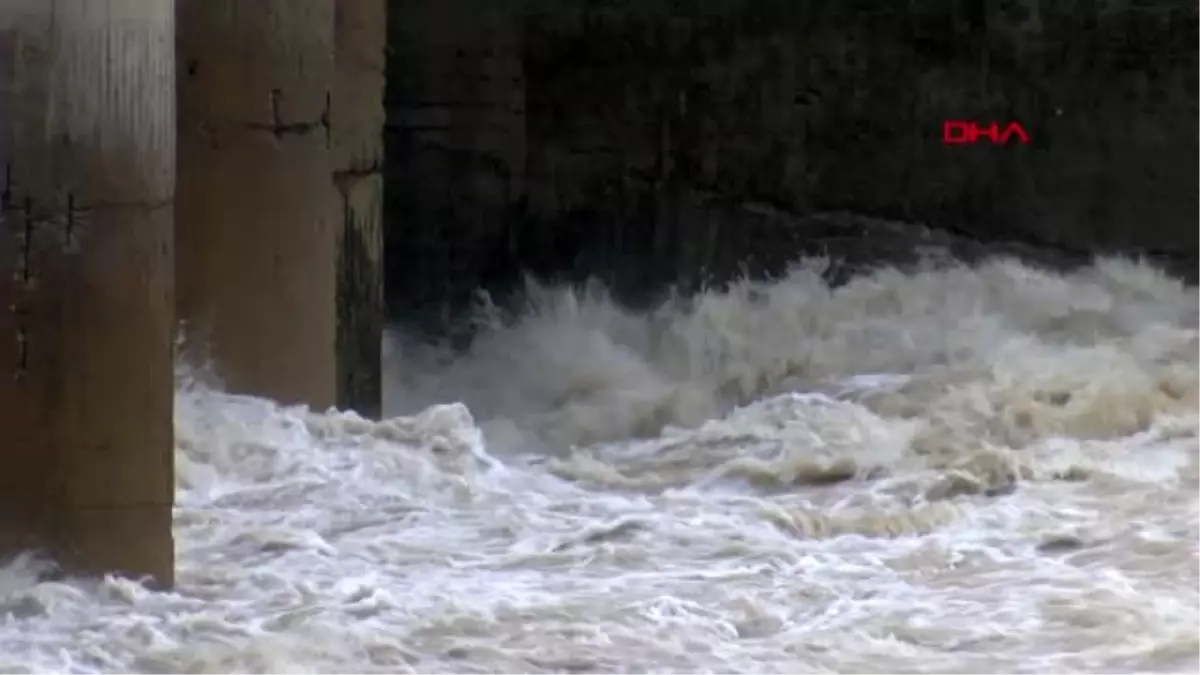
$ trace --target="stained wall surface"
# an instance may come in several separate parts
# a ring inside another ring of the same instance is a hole
[[[173,359],[174,315],[172,205],[175,172],[174,9],[173,0],[10,0],[0,4],[0,164],[4,172],[0,202],[0,411],[0,554],[31,549],[49,553],[70,570],[148,575],[164,586],[173,581]]]
[[[340,409],[353,409],[366,416],[377,417],[381,411],[382,394],[381,361],[383,310],[383,183],[382,178],[384,110],[383,99],[386,58],[387,0],[339,0],[335,7],[335,75],[330,106],[330,140],[332,147],[332,178],[339,200],[337,231],[337,404]]]

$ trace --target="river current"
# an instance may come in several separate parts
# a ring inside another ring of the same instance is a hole
[[[1081,672],[1196,672],[1200,665],[1198,402],[1198,292],[1138,263],[1110,259],[1065,275],[1002,261],[908,273],[885,270],[831,290],[814,261],[773,283],[746,283],[639,313],[620,309],[599,289],[531,288],[527,311],[515,319],[480,310],[480,335],[467,352],[452,358],[389,334],[385,360],[387,417],[379,422],[221,393],[181,365],[176,409],[178,585],[158,593],[127,580],[36,582],[41,563],[25,556],[0,569],[0,672],[582,673]]]

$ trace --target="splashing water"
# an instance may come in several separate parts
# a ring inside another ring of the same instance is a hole
[[[124,580],[36,582],[38,563],[22,557],[0,572],[0,672],[938,672],[1195,671],[1200,665],[1198,402],[1200,372],[1197,293],[1143,265],[1108,259],[1068,275],[1047,273],[1007,261],[905,274],[886,270],[830,290],[812,264],[772,284],[744,284],[644,313],[623,312],[596,290],[532,289],[529,311],[515,321],[493,321],[464,355],[441,360],[396,335],[389,336],[387,407],[399,416],[376,422],[182,385],[177,396],[177,589],[163,594]]]

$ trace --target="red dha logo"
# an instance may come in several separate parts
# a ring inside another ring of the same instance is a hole
[[[1002,131],[995,121],[985,126],[981,126],[972,121],[956,120],[948,120],[943,123],[943,144],[959,144],[976,143],[980,137],[985,137],[991,140],[992,144],[1006,144],[1014,135],[1024,144],[1030,143],[1030,137],[1024,128],[1018,122],[1011,122]]]

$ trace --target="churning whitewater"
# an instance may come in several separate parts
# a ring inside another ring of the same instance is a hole
[[[1006,261],[905,273],[886,270],[831,290],[814,262],[773,283],[746,283],[638,313],[620,309],[596,289],[531,288],[526,311],[514,317],[481,310],[481,333],[467,352],[450,358],[391,336],[387,361],[389,419],[379,422],[218,393],[183,374],[177,398],[177,588],[153,593],[130,581],[36,583],[40,562],[23,558],[0,570],[0,672],[758,672],[1195,672],[1200,665],[1198,569],[1198,292],[1133,261],[1106,260],[1064,276]]]

